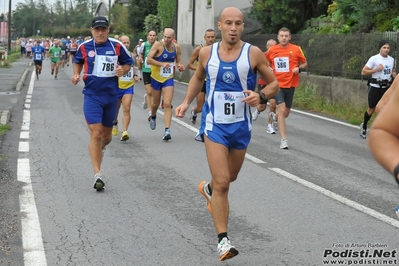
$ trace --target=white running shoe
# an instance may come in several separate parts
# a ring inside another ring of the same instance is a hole
[[[272,121],[273,128],[276,132],[277,131],[279,130],[277,120],[277,116],[274,112],[270,112],[269,115],[269,117]]]
[[[104,177],[100,171],[99,173],[95,174],[94,178],[95,180],[94,185],[94,189],[98,190],[96,191],[101,191],[105,188],[105,184],[103,180]]]
[[[267,134],[276,134],[276,133],[272,125],[273,124],[268,124],[267,129]]]
[[[218,243],[217,250],[219,254],[219,260],[222,261],[232,258],[237,255],[238,255],[239,252],[238,251],[233,245],[232,247],[230,240],[226,237],[225,237]]]
[[[285,139],[281,139],[280,148],[281,149],[288,149],[286,150],[290,149],[288,147],[288,141]]]
[[[359,136],[364,139],[368,138],[367,137],[367,129],[364,129],[363,127],[363,123],[361,123],[359,127],[360,133],[359,131]]]
[[[144,100],[142,104],[143,109],[147,109],[148,105],[147,104],[147,94],[144,94]]]
[[[190,116],[190,120],[194,126],[196,124],[196,120],[197,116],[194,112],[194,108],[192,108],[191,111]]]
[[[256,121],[260,113],[257,109],[252,113],[252,120],[255,121]]]

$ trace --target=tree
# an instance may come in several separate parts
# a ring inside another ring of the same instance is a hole
[[[129,27],[128,20],[129,17],[128,10],[118,3],[116,6],[115,4],[111,10],[111,14],[113,19],[112,27],[112,31],[118,34],[131,34],[131,31]]]
[[[172,27],[173,21],[176,15],[176,0],[158,0],[158,7],[157,5],[158,16],[161,21],[161,24],[162,28],[166,27]]]
[[[287,0],[283,1],[279,0],[252,0],[252,7],[250,15],[261,23],[263,32],[270,33],[275,33],[282,27],[286,27],[290,29],[293,34],[303,29],[307,21],[313,17],[317,17],[322,14],[325,14],[328,6],[333,0]]]
[[[145,19],[145,32],[147,32],[147,33],[152,30],[153,30],[157,33],[161,33],[160,32],[162,28],[161,25],[161,21],[159,17],[155,15],[149,14]]]
[[[143,32],[145,27],[144,22],[146,16],[150,14],[155,14],[153,13],[157,11],[158,0],[149,1],[147,0],[130,0],[130,4],[128,9],[129,11],[129,25],[133,32],[137,35]]]

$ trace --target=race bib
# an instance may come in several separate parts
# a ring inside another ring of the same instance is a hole
[[[57,51],[55,52],[54,53],[54,57],[59,57],[59,52]]]
[[[65,50],[61,50],[61,54],[64,55],[65,55]]]
[[[279,57],[274,59],[274,63],[276,71],[277,72],[289,72],[289,58],[287,57]]]
[[[129,71],[119,78],[120,81],[132,81],[133,79],[134,74],[133,73],[133,69],[132,67]]]
[[[171,65],[168,67],[160,67],[160,75],[161,77],[165,77],[167,78],[173,75],[174,68],[173,64],[169,64]]]
[[[115,56],[96,55],[95,60],[95,71],[94,71],[98,77],[111,77],[116,76],[116,69],[118,57],[116,56]]]
[[[241,92],[214,92],[214,98],[213,96],[214,106],[214,122],[221,124],[229,124],[244,121],[245,103],[241,101],[245,98],[245,94]]]
[[[34,60],[40,60],[38,61],[42,60],[42,54],[35,54],[35,56]]]

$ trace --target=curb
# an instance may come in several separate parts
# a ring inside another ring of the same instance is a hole
[[[1,112],[0,110],[1,114],[0,121],[0,125],[4,125],[8,124],[8,122],[10,118],[10,114],[8,110],[2,110]]]
[[[10,114],[9,110],[0,110],[0,125],[4,125],[8,124],[10,118]],[[17,90],[15,91],[20,91],[23,87],[25,83],[26,78],[31,69],[27,68],[26,68],[20,79],[17,84],[15,89]],[[32,66],[32,62],[29,62],[28,66],[30,67]]]

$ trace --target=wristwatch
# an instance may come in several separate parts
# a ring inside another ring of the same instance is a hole
[[[261,91],[257,92],[259,93],[260,99],[260,104],[266,104],[268,99],[266,98],[265,94]]]

